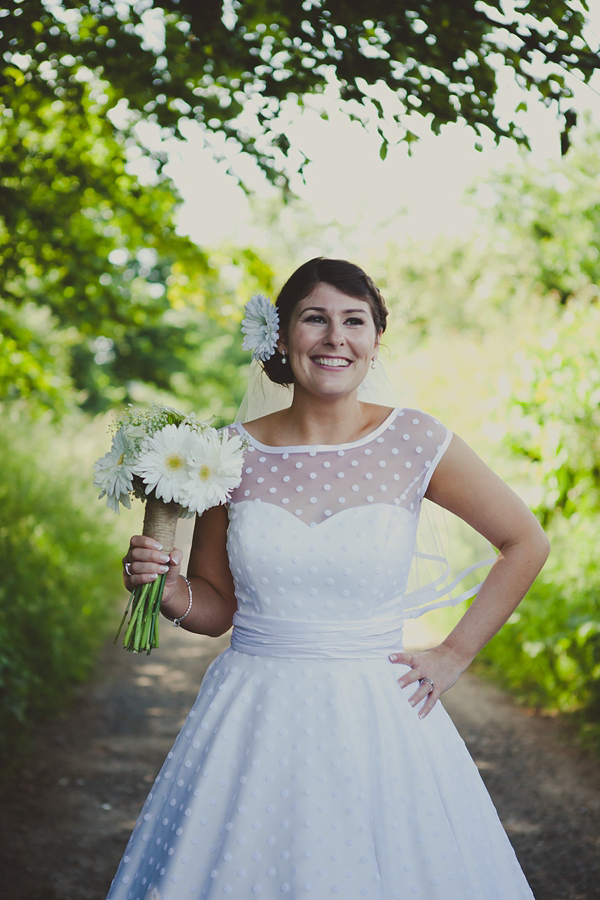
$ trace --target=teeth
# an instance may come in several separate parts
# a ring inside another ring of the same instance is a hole
[[[337,368],[346,367],[350,364],[348,360],[340,358],[322,358],[318,357],[313,360],[318,364]]]

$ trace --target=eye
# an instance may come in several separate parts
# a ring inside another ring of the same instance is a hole
[[[365,324],[365,320],[361,318],[357,317],[352,317],[346,320],[346,324],[353,325],[363,325]]]
[[[310,314],[304,317],[302,321],[307,322],[315,322],[320,323],[325,321],[324,316],[317,314]]]

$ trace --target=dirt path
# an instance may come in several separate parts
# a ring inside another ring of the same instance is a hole
[[[36,751],[0,799],[0,896],[13,900],[103,900],[140,807],[197,692],[201,677],[212,656],[228,644],[227,637],[214,641],[170,628],[164,623],[161,649],[148,657],[135,657],[109,645],[105,650],[97,678],[84,689],[66,717],[51,722],[38,733]],[[556,721],[532,716],[516,708],[503,693],[467,674],[446,697],[446,704],[483,775],[538,900],[593,900],[600,897],[600,776],[597,763],[570,747]]]

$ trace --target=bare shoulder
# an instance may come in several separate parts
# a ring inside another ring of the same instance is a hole
[[[242,424],[249,434],[259,442],[269,445],[274,442],[274,438],[281,430],[285,423],[287,418],[286,414],[288,410],[279,410]]]
[[[363,402],[362,405],[364,417],[365,415],[364,430],[367,432],[374,430],[384,423],[394,411],[395,407],[384,406],[377,404]]]

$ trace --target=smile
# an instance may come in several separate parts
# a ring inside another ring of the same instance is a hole
[[[352,364],[350,360],[344,358],[328,357],[313,357],[312,362],[318,365],[325,366],[331,368],[345,368]]]

